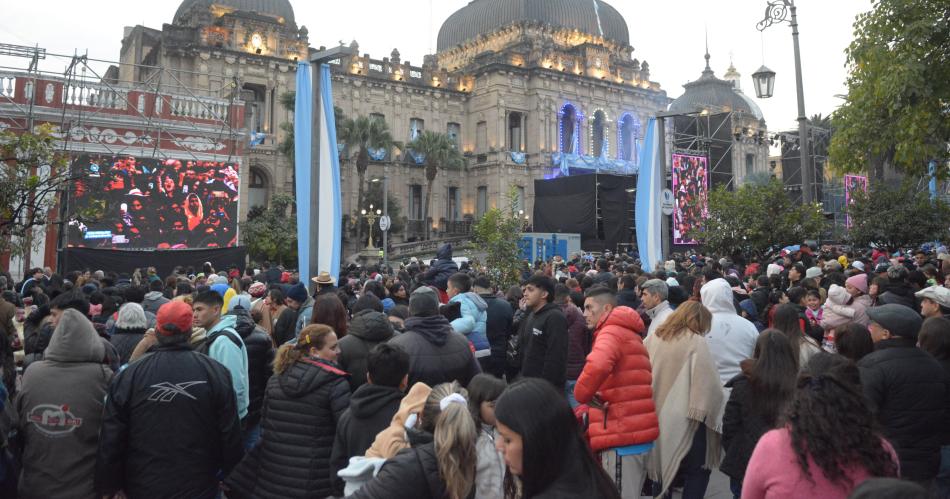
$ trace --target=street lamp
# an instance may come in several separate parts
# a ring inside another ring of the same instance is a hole
[[[808,145],[807,124],[804,101],[801,61],[799,43],[799,36],[796,7],[793,0],[772,0],[767,3],[765,18],[757,24],[757,30],[762,31],[772,25],[788,21],[792,29],[795,64],[798,107],[799,139],[804,146],[800,154],[803,188],[803,203],[811,203],[815,200],[814,185],[814,169],[811,163],[810,149]],[[753,76],[756,83],[756,92],[759,97],[766,98],[771,96],[774,85],[774,73],[763,66]],[[760,88],[760,82],[765,82],[765,89]]]
[[[383,176],[381,177],[375,177],[370,180],[374,183],[381,181],[383,182],[383,208],[382,215],[388,219],[388,176]],[[383,265],[388,266],[388,238],[389,226],[384,230],[381,229],[383,233]]]
[[[378,218],[382,215],[382,211],[378,209],[374,210],[374,206],[370,203],[369,210],[363,209],[361,210],[361,214],[367,219],[369,227],[369,236],[367,245],[366,250],[374,250],[376,249],[373,244],[373,225]]]

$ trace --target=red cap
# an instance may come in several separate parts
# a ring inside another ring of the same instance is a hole
[[[185,302],[176,300],[166,303],[159,308],[156,318],[156,332],[164,336],[172,336],[176,334],[190,334],[192,328],[193,318],[193,311],[191,306]]]
[[[240,278],[240,272],[237,270],[231,270],[229,273],[229,277],[233,279],[234,278]]]
[[[289,283],[291,275],[290,272],[289,272],[284,271],[281,275],[281,283]]]

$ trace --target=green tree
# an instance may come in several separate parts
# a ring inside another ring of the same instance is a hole
[[[369,154],[369,149],[377,149],[382,148],[388,151],[393,147],[399,145],[393,138],[384,120],[362,116],[344,120],[340,127],[338,140],[356,151],[355,163],[358,180],[357,212],[364,208],[364,194],[365,176],[370,159]],[[357,241],[362,241],[362,222],[357,227]]]
[[[58,151],[50,125],[41,125],[35,133],[26,132],[19,134],[8,131],[0,131],[0,253],[8,253],[17,256],[30,252],[35,231],[51,222],[48,218],[50,210],[56,203],[60,195],[69,189],[71,180],[78,177],[78,173],[71,172],[68,166],[67,156]],[[93,207],[71,215],[75,218],[90,219],[102,215]]]
[[[460,169],[464,167],[464,159],[459,151],[455,142],[446,134],[425,130],[408,145],[409,149],[425,156],[425,172],[427,183],[423,211],[423,217],[426,229],[425,239],[429,240],[430,224],[428,220],[432,190],[434,186],[434,181],[440,169]]]
[[[240,224],[243,239],[252,260],[260,262],[265,260],[292,267],[297,267],[297,223],[293,208],[294,198],[285,194],[276,194],[271,202],[270,207],[265,210],[259,210],[253,218],[249,216],[247,221]]]
[[[513,186],[507,195],[508,205],[506,209],[493,208],[486,211],[482,217],[473,227],[473,239],[476,245],[487,253],[485,264],[489,276],[493,284],[502,289],[518,284],[520,277],[521,253],[518,246],[522,231],[522,221],[517,213],[517,191]]]
[[[830,149],[831,162],[842,171],[869,171],[874,178],[882,178],[884,164],[890,164],[909,174],[926,174],[928,161],[947,159],[947,145],[950,141],[950,14],[950,4],[945,0],[874,0],[872,10],[857,16],[854,26],[854,40],[846,51],[849,74],[847,78],[848,92],[844,104],[832,115],[835,130]]]
[[[867,194],[858,190],[854,195],[853,201],[847,209],[851,224],[847,238],[856,246],[866,246],[872,243],[889,248],[910,247],[930,241],[947,239],[950,223],[950,206],[945,202],[938,199],[932,202],[927,191],[918,191],[916,181],[908,180],[899,185],[876,182],[872,183]]]
[[[740,252],[747,254],[766,250],[769,246],[798,244],[807,239],[817,238],[826,226],[819,204],[799,205],[793,202],[785,191],[782,183],[774,179],[764,184],[745,184],[733,192],[721,187],[709,192],[708,215],[699,229],[690,232],[690,236],[702,242],[707,250],[720,254],[729,254]]]

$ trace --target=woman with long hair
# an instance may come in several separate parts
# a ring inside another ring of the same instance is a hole
[[[897,455],[891,445],[876,431],[874,418],[861,391],[859,371],[853,362],[841,356],[822,352],[813,356],[798,378],[797,389],[786,414],[786,426],[770,431],[761,437],[749,461],[742,487],[742,499],[805,497],[828,499],[845,498],[862,482],[871,477],[898,477]]]
[[[334,494],[330,471],[330,458],[338,421],[349,405],[350,391],[346,373],[337,367],[336,360],[339,353],[337,336],[330,327],[322,324],[315,324],[302,328],[295,343],[284,344],[278,349],[274,363],[274,375],[268,380],[264,401],[261,440],[230,475],[226,482],[229,497],[300,497],[323,498]]]
[[[658,329],[644,340],[652,363],[653,393],[660,429],[660,436],[655,443],[651,475],[661,483],[661,495],[670,490],[675,477],[683,477],[684,484],[682,498],[687,499],[698,499],[704,496],[710,478],[710,469],[719,465],[720,449],[721,418],[726,400],[715,361],[704,338],[711,328],[712,314],[700,302],[688,301],[679,306]]]
[[[496,448],[495,443],[498,437],[496,426],[495,407],[496,402],[507,386],[505,381],[486,373],[475,376],[469,383],[468,387],[469,397],[469,408],[478,431],[478,437],[476,446],[477,454],[477,465],[475,487],[475,499],[501,499],[504,495],[504,484],[505,466],[503,458]]]
[[[741,362],[742,372],[727,383],[726,387],[732,389],[723,418],[722,444],[726,454],[719,469],[730,478],[730,486],[735,497],[739,497],[747,464],[758,440],[764,433],[778,426],[782,414],[794,394],[798,367],[793,344],[785,334],[776,329],[768,329],[759,334],[752,359]]]
[[[836,353],[845,357],[856,363],[864,357],[874,351],[874,344],[867,326],[852,322],[835,329],[834,338],[834,344]]]
[[[495,406],[496,427],[499,435],[495,442],[497,450],[503,454],[508,471],[505,478],[505,495],[506,499],[567,498],[621,499],[616,486],[593,456],[566,398],[547,381],[537,378],[526,378],[511,385],[497,400]]]
[[[795,357],[799,366],[803,366],[807,363],[811,356],[821,351],[819,344],[810,336],[805,333],[807,325],[807,319],[802,318],[799,307],[791,303],[778,306],[773,321],[773,328],[785,334],[791,342],[795,351]]]
[[[348,313],[341,300],[333,293],[326,293],[318,296],[314,302],[310,324],[324,324],[332,328],[337,334],[339,338],[345,337],[348,329]]]
[[[193,231],[202,223],[204,216],[203,206],[200,198],[194,193],[189,193],[185,200],[184,209],[187,221],[187,227],[189,231]],[[207,268],[205,274],[208,275]]]
[[[410,447],[404,448],[387,460],[373,480],[360,488],[350,499],[467,499],[474,489],[477,459],[476,448],[477,432],[474,421],[468,410],[467,392],[458,382],[440,384],[433,388],[426,401],[419,424],[421,432],[413,430],[399,432],[409,440]],[[391,428],[381,432],[366,455],[371,456],[376,447],[391,448],[392,444],[380,445],[384,435],[391,433]]]

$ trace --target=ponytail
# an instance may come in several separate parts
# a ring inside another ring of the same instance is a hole
[[[304,351],[297,348],[296,344],[285,343],[278,348],[273,363],[273,369],[275,374],[281,374],[288,368],[304,356]]]
[[[326,339],[329,334],[334,333],[333,329],[328,326],[321,324],[312,324],[303,328],[298,335],[295,342],[289,342],[282,345],[278,348],[273,364],[273,369],[275,374],[281,374],[288,368],[302,358],[307,355],[312,347],[319,349],[323,348],[327,340]]]
[[[445,484],[447,497],[451,499],[463,499],[469,496],[474,484],[477,460],[476,447],[477,434],[473,418],[464,404],[452,402],[448,404],[438,417],[434,433],[434,443],[441,477]]]

